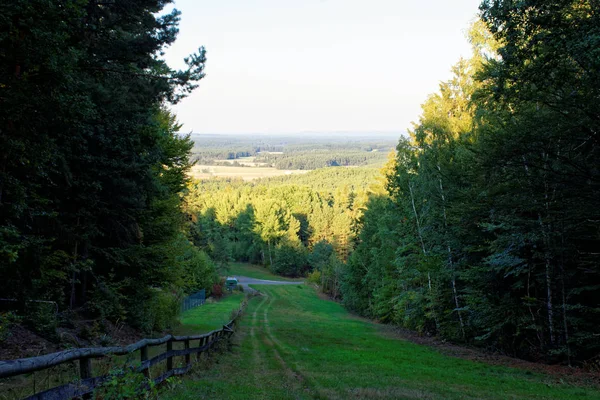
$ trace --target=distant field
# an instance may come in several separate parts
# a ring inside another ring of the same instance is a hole
[[[208,179],[212,177],[239,177],[246,181],[250,181],[255,179],[287,175],[296,174],[302,174],[308,172],[307,170],[280,170],[270,167],[250,167],[228,166],[196,165],[190,171],[191,176],[196,179]]]
[[[217,163],[227,163],[232,165],[235,163],[245,166],[250,167],[270,167],[270,165],[266,163],[256,162],[255,161],[256,157],[255,156],[252,156],[248,157],[240,157],[236,159],[215,159],[214,162]]]

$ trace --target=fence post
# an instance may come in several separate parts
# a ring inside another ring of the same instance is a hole
[[[201,353],[203,352],[199,351],[197,352],[196,353],[196,361],[197,363],[200,359]],[[201,338],[198,343],[198,347],[203,347],[204,339],[205,338]]]
[[[185,356],[186,367],[189,367],[191,364],[191,354],[189,353],[188,352]],[[189,340],[185,340],[184,343],[184,348],[187,350],[189,350],[190,346],[190,342]]]
[[[92,377],[92,362],[91,358],[80,358],[79,361],[80,373],[80,377],[81,381],[88,379]],[[91,393],[90,393],[83,395],[83,399],[91,399]]]
[[[143,363],[148,360],[148,345],[144,346],[140,349],[140,359],[142,363]],[[142,370],[143,375],[147,378],[149,377],[149,367]]]
[[[167,371],[171,371],[173,368],[173,358],[172,356],[168,356],[167,359]],[[171,338],[167,343],[167,352],[171,352],[173,349],[173,342]]]

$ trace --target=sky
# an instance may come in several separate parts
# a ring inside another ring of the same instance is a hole
[[[421,105],[429,94],[437,91],[439,82],[450,78],[450,68],[462,57],[470,57],[470,47],[465,35],[470,23],[476,19],[480,0],[175,0],[175,7],[182,12],[178,40],[166,51],[165,58],[172,68],[183,68],[183,58],[203,45],[207,52],[206,75],[194,93],[173,108],[185,132],[204,133],[257,133],[272,134],[351,132],[403,132],[418,120]]]

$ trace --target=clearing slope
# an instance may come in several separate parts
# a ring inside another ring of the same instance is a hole
[[[591,388],[576,387],[560,383],[554,378],[524,370],[504,367],[450,357],[424,346],[386,336],[378,325],[352,316],[339,304],[319,298],[314,289],[304,285],[257,286],[266,295],[251,300],[236,338],[237,346],[211,369],[184,381],[175,391],[163,394],[165,399],[300,399],[321,398],[336,399],[359,398],[394,399],[405,398],[448,399],[541,399],[600,398],[600,392]]]
[[[303,281],[303,278],[289,278],[274,274],[267,268],[262,266],[245,263],[234,262],[230,263],[226,271],[228,275],[239,277],[241,276],[251,278],[264,280],[279,281],[289,281],[293,282],[296,281],[298,282]]]

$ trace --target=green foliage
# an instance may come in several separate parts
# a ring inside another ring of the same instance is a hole
[[[316,243],[315,243],[310,253],[307,258],[309,264],[313,270],[321,271],[324,270],[334,250],[333,246],[325,240],[322,240]]]
[[[307,282],[317,285],[321,284],[321,271],[317,270],[314,270],[308,274],[307,278]]]
[[[173,289],[169,290],[161,289],[149,289],[140,302],[142,306],[138,308],[134,307],[132,311],[132,320],[137,322],[138,326],[147,332],[161,332],[167,329],[171,329],[176,326],[180,308],[180,301],[182,296]]]
[[[284,243],[277,247],[274,253],[274,262],[270,268],[275,274],[292,277],[295,277],[303,275],[307,268],[307,257],[305,248],[303,246]]]
[[[5,73],[1,74],[0,141],[0,290],[4,297],[16,298],[23,309],[30,299],[56,301],[60,307],[131,322],[139,326],[165,325],[145,320],[151,313],[139,312],[141,298],[164,303],[148,294],[148,287],[183,290],[210,282],[211,266],[194,255],[187,255],[181,236],[186,232],[186,222],[181,210],[193,144],[189,137],[178,133],[180,127],[167,107],[189,94],[203,76],[205,53],[203,48],[186,59],[186,68],[180,72],[170,69],[161,57],[165,48],[174,43],[178,30],[179,14],[177,10],[161,13],[171,1],[151,0],[92,3],[70,0],[58,2],[36,0],[0,6],[0,67]],[[51,330],[46,318],[30,320],[43,331]],[[191,270],[196,276],[190,284],[184,275]]]
[[[23,323],[35,332],[52,340],[56,339],[56,329],[58,326],[59,321],[56,312],[56,306],[53,304],[33,302],[28,302],[23,317]]]
[[[94,396],[107,400],[151,399],[158,399],[158,390],[152,379],[147,378],[142,374],[138,372],[132,367],[116,368],[111,370],[109,374],[109,378],[98,387],[94,392]]]
[[[2,312],[0,315],[0,343],[6,340],[11,334],[11,329],[13,325],[21,320],[15,313],[11,312]]]
[[[378,172],[373,169],[360,169],[331,168],[299,176],[248,182],[216,179],[195,182],[190,185],[186,201],[189,213],[195,216],[195,222],[191,229],[193,243],[208,253],[213,260],[222,259],[225,267],[231,260],[268,265],[272,271],[285,276],[301,276],[313,268],[322,268],[321,264],[329,265],[331,252],[335,252],[338,260],[345,261],[352,250],[356,236],[356,227],[364,209],[369,182]],[[337,271],[338,267],[329,269],[333,281],[339,282]],[[295,184],[296,180],[303,184]]]

